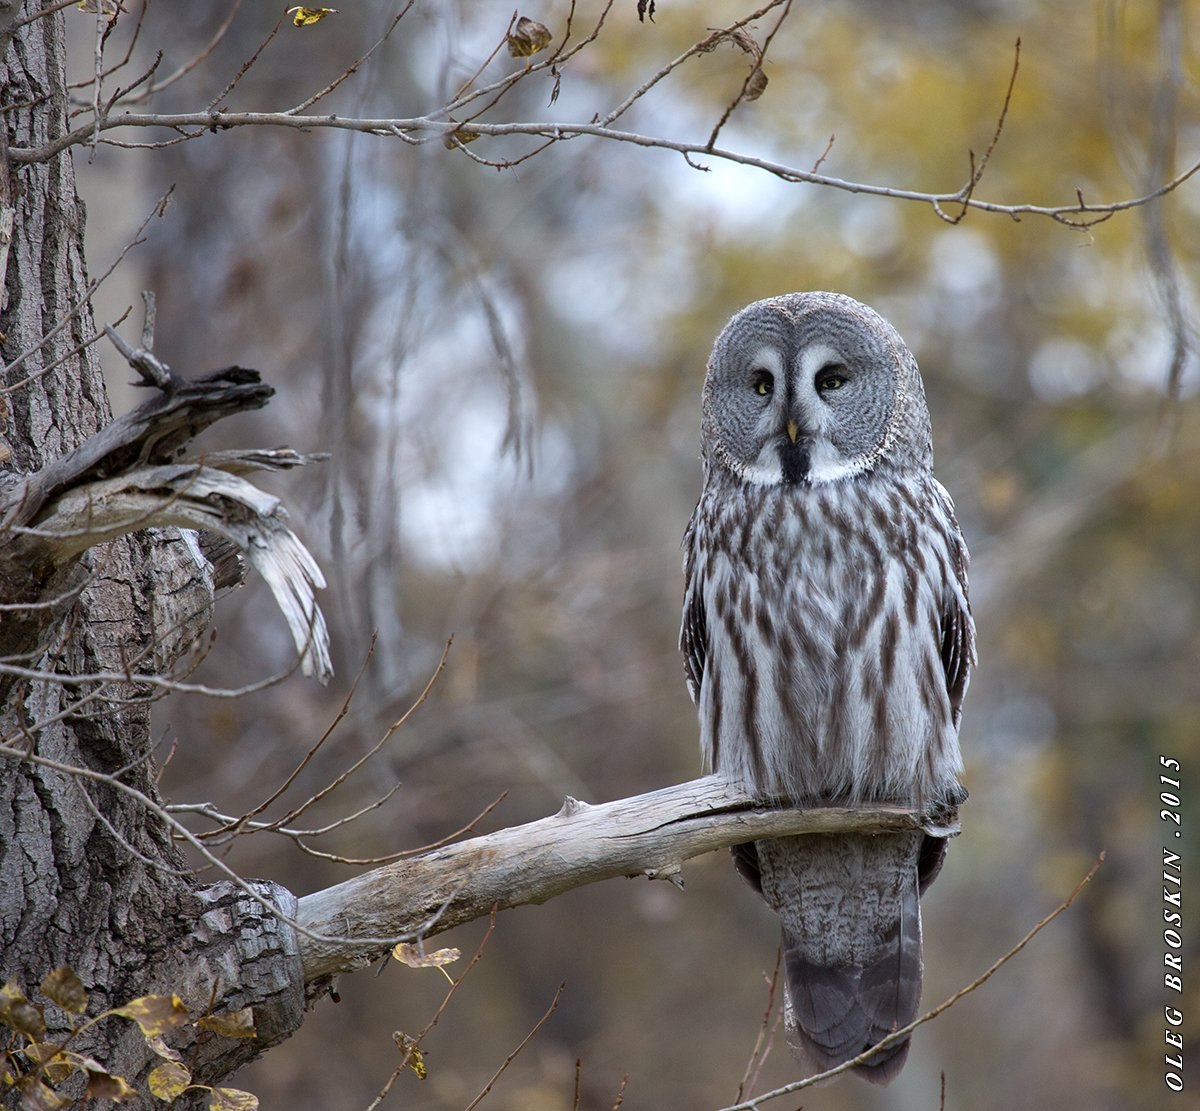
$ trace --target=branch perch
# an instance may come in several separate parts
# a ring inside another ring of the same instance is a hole
[[[684,859],[760,838],[814,833],[924,830],[933,836],[952,837],[960,829],[954,808],[932,817],[906,808],[879,806],[764,809],[764,802],[719,776],[708,777],[605,804],[591,805],[569,798],[553,816],[401,860],[300,899],[296,920],[307,932],[298,939],[306,985],[367,966],[399,938],[428,937],[499,909],[546,901],[576,887],[619,876],[642,876],[678,881]]]

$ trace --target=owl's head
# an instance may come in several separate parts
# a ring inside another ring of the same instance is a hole
[[[896,330],[872,309],[849,297],[825,291],[790,294],[753,303],[732,318],[717,339],[709,361],[703,396],[703,443],[708,466],[721,465],[748,481],[766,485],[786,483],[827,484],[871,472],[884,464],[904,470],[929,469],[932,464],[931,427],[917,364]]]

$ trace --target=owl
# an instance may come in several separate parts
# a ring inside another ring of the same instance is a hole
[[[745,784],[759,797],[809,806],[887,803],[934,811],[963,801],[957,726],[974,656],[974,630],[967,592],[968,553],[948,494],[932,475],[931,424],[916,361],[895,329],[872,309],[843,294],[807,291],[756,302],[735,315],[718,337],[707,367],[702,406],[703,490],[684,537],[686,586],[681,637],[688,686],[698,709],[704,769]],[[856,1057],[916,1017],[923,971],[919,897],[941,869],[947,841],[924,833],[799,835],[736,846],[734,864],[782,920],[788,1042],[806,1067],[822,1071]],[[882,1049],[854,1070],[874,1083],[887,1083],[899,1073],[909,1049],[907,1039]]]

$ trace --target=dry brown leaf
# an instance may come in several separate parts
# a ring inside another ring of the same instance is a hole
[[[170,1102],[177,1098],[187,1089],[191,1082],[191,1073],[183,1064],[173,1061],[166,1061],[151,1070],[147,1082],[151,1094],[163,1101]]]
[[[480,138],[480,133],[458,128],[454,131],[443,136],[443,144],[448,149],[453,149],[457,146],[464,146]],[[458,123],[452,119],[450,122]]]
[[[745,88],[744,99],[748,101],[757,100],[767,88],[767,78],[761,66],[756,66],[752,72]]]
[[[88,996],[77,974],[68,966],[62,966],[49,972],[40,984],[40,992],[60,1007],[72,1014],[82,1015],[87,1008]]]
[[[552,40],[552,34],[545,24],[520,16],[513,29],[506,37],[509,52],[512,57],[529,57],[545,49]]]

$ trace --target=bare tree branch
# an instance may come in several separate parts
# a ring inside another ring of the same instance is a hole
[[[303,672],[324,681],[332,675],[328,631],[313,592],[325,586],[325,579],[312,556],[288,526],[282,502],[238,476],[212,467],[186,463],[145,468],[108,480],[92,482],[66,492],[30,527],[13,526],[27,550],[34,541],[40,541],[40,558],[58,566],[96,545],[143,528],[173,526],[216,532],[237,544],[268,585],[285,619],[302,660]],[[293,462],[311,461],[311,457],[293,456]]]
[[[206,132],[241,127],[277,127],[304,130],[332,128],[394,138],[435,140],[454,135],[504,137],[525,136],[556,140],[590,137],[677,153],[686,157],[699,156],[754,168],[791,183],[806,183],[853,193],[921,203],[936,208],[955,202],[977,210],[1018,219],[1025,216],[1046,217],[1073,228],[1086,228],[1117,213],[1141,207],[1176,190],[1200,171],[1200,161],[1146,194],[1113,201],[1084,202],[1077,196],[1071,204],[999,203],[968,195],[969,185],[953,192],[928,192],[847,180],[723,148],[709,148],[705,142],[688,142],[614,128],[603,124],[537,121],[496,124],[473,122],[466,124],[429,116],[395,119],[346,117],[337,115],[303,116],[277,112],[237,112],[213,110],[170,114],[120,114],[102,121],[100,132],[129,128],[166,128],[196,137]],[[89,123],[39,148],[10,148],[10,161],[20,164],[47,161],[68,148],[89,141],[94,129]]]
[[[956,224],[971,208],[1016,219],[1026,216],[1043,216],[1073,228],[1087,228],[1122,211],[1141,208],[1177,189],[1200,169],[1200,162],[1166,181],[1160,177],[1142,195],[1099,203],[1085,202],[1078,190],[1072,202],[1053,204],[1008,204],[976,198],[975,193],[1004,123],[1018,69],[1019,49],[994,137],[978,166],[973,158],[968,182],[953,192],[921,191],[847,180],[789,165],[714,146],[721,126],[738,104],[747,98],[770,41],[789,12],[788,0],[769,0],[754,11],[705,37],[657,70],[612,109],[585,122],[524,121],[485,123],[479,119],[520,83],[537,74],[553,75],[556,94],[566,64],[599,35],[610,5],[606,4],[590,34],[570,46],[571,16],[561,42],[544,59],[529,63],[480,88],[471,87],[491,58],[441,107],[419,117],[385,119],[306,114],[309,108],[360,70],[412,6],[410,2],[391,18],[376,43],[324,87],[282,111],[240,112],[218,106],[280,31],[281,20],[213,102],[205,110],[177,113],[115,112],[119,105],[133,103],[132,91],[150,79],[154,70],[101,102],[98,75],[94,79],[92,118],[39,147],[13,147],[8,154],[13,164],[46,162],[72,146],[101,142],[119,146],[162,146],[233,128],[266,126],[307,130],[331,128],[365,133],[417,145],[440,140],[485,165],[509,169],[563,140],[586,137],[675,152],[697,169],[696,156],[750,167],[792,183],[801,183],[929,205],[939,218]],[[783,12],[758,53],[758,62],[706,142],[690,142],[613,127],[615,122],[688,59],[713,49],[718,42],[745,32],[745,27],[783,4]],[[536,149],[501,159],[466,150],[466,144],[483,136],[499,139],[529,137],[544,140]],[[135,144],[110,133],[134,129],[166,130],[175,133],[167,140]],[[465,122],[451,116],[479,102]],[[946,213],[946,205],[961,206],[956,216]],[[98,51],[104,37],[98,34]]]
[[[73,585],[61,581],[84,551],[102,542],[141,529],[171,525],[216,532],[237,545],[268,584],[286,620],[305,672],[326,681],[332,673],[326,625],[313,593],[326,585],[319,567],[289,527],[282,503],[240,476],[255,469],[282,470],[321,459],[282,449],[272,451],[220,452],[194,462],[177,462],[181,449],[205,427],[227,415],[264,406],[274,392],[255,371],[232,367],[193,382],[180,378],[148,349],[153,340],[154,300],[147,297],[143,345],[133,350],[112,328],[106,331],[146,384],[156,388],[156,396],[104,428],[78,448],[17,483],[0,498],[0,600],[9,604],[27,600],[33,604],[4,625],[0,653],[11,658],[25,653],[56,620],[61,608],[41,606],[43,595],[70,598]]]
[[[384,950],[380,939],[431,935],[488,914],[494,905],[501,909],[545,901],[575,887],[618,876],[641,875],[678,882],[683,861],[706,852],[757,839],[811,833],[924,829],[937,836],[953,836],[958,830],[956,812],[933,820],[909,809],[882,806],[861,808],[765,809],[745,789],[714,775],[635,797],[593,806],[569,798],[555,815],[390,864],[301,899],[297,919],[306,928],[300,943],[307,983],[366,966]]]

